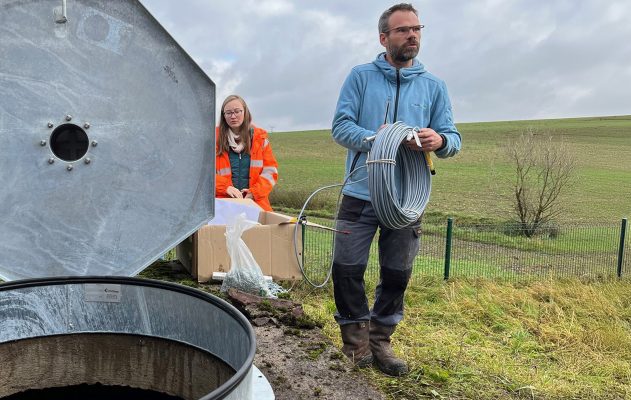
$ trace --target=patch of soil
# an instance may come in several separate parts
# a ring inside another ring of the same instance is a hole
[[[350,362],[328,338],[324,336],[318,325],[304,314],[301,304],[282,299],[265,299],[240,292],[232,291],[227,295],[220,291],[221,284],[197,284],[178,261],[159,261],[141,273],[141,277],[171,281],[205,290],[232,303],[249,319],[256,333],[257,347],[254,363],[264,374],[272,386],[276,400],[326,399],[331,400],[382,400],[386,397],[377,390],[365,376],[356,370]]]
[[[278,400],[318,399],[345,400],[357,399],[374,400],[385,399],[384,395],[375,389],[365,376],[358,372],[346,358],[321,331],[319,327],[303,314],[301,305],[288,300],[255,300],[256,296],[246,295],[231,290],[228,296],[235,306],[241,310],[253,324],[257,340],[257,349],[254,363],[264,374],[270,383]]]
[[[364,376],[357,372],[337,348],[324,337],[319,329],[293,331],[290,327],[267,325],[255,328],[257,340],[257,350],[254,363],[264,374],[272,386],[277,400],[312,399],[350,400],[355,399],[375,400],[386,398],[374,389]]]

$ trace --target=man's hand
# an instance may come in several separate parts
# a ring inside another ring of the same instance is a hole
[[[414,137],[404,143],[407,148],[413,151],[424,151],[429,152],[434,151],[438,149],[442,146],[443,142],[442,137],[431,128],[421,128],[418,134],[418,138],[422,147],[418,146],[417,142]]]
[[[232,186],[230,186],[226,189],[226,193],[229,197],[236,198],[243,198],[243,196],[241,192],[236,188]]]

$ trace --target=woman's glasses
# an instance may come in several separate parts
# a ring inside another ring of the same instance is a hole
[[[244,111],[241,109],[236,109],[234,110],[224,111],[224,116],[228,118],[234,116],[238,116]]]

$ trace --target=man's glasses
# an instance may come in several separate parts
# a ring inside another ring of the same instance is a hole
[[[420,33],[421,29],[422,29],[426,26],[423,25],[418,25],[414,26],[403,26],[389,29],[384,31],[383,33],[387,33],[386,34],[391,32],[398,35],[405,35],[409,33],[411,29],[411,31],[416,34]]]
[[[237,110],[226,111],[224,112],[224,116],[228,118],[233,116],[238,116],[244,111],[241,109],[235,109]]]

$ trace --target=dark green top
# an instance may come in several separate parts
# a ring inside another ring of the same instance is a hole
[[[231,148],[229,152],[229,157],[231,168],[233,186],[239,190],[242,190],[249,187],[250,154],[246,154],[245,152],[239,153],[235,153]]]

